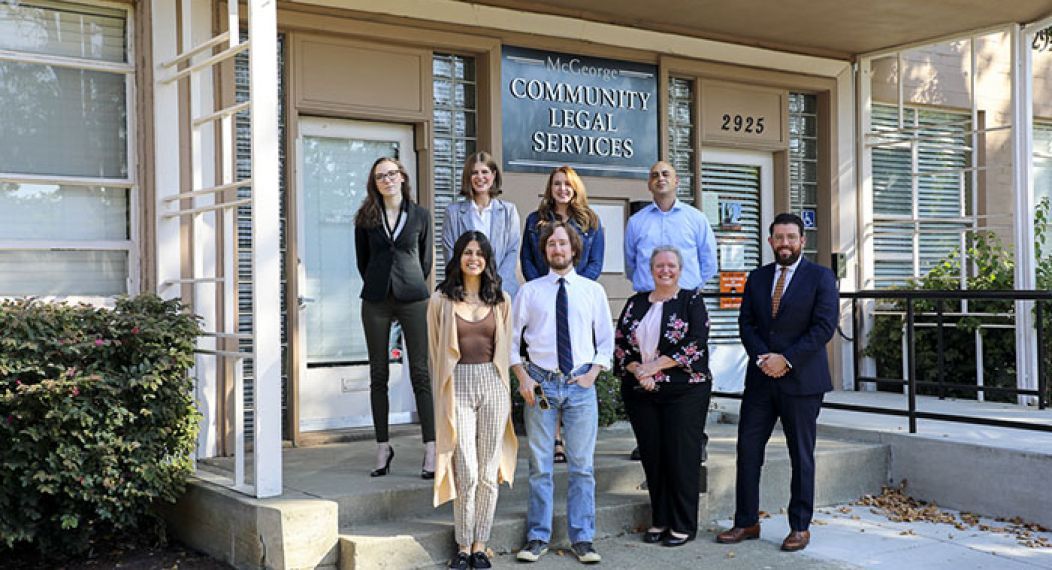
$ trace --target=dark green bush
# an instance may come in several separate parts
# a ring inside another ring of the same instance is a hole
[[[84,551],[93,539],[157,523],[151,507],[157,501],[175,501],[191,471],[199,418],[187,372],[193,364],[194,339],[200,332],[196,317],[186,313],[179,301],[165,301],[151,294],[132,299],[119,299],[114,310],[23,300],[0,302],[0,492],[0,546],[35,549],[48,556],[67,555]]]

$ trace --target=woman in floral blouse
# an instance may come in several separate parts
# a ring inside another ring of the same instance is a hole
[[[703,298],[697,290],[682,290],[678,285],[683,260],[678,249],[663,245],[652,252],[650,263],[656,290],[639,293],[630,298],[618,320],[615,336],[615,372],[621,379],[622,397],[639,446],[652,506],[652,525],[644,535],[644,542],[678,546],[693,540],[697,533],[701,452],[704,423],[697,420],[707,413],[711,392],[711,376],[708,364],[707,342],[710,323]]]

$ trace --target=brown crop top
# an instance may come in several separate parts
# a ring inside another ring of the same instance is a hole
[[[491,309],[487,316],[477,321],[470,321],[456,314],[458,342],[461,355],[458,363],[469,364],[488,363],[493,361],[495,342],[496,323],[493,309]]]

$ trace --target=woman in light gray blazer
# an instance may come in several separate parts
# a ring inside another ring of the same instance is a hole
[[[461,194],[465,199],[450,203],[446,208],[442,234],[445,263],[449,262],[457,239],[466,231],[473,230],[483,233],[492,244],[496,269],[502,280],[502,289],[514,298],[519,286],[516,271],[521,239],[519,215],[514,204],[497,198],[501,192],[501,175],[499,167],[491,155],[483,151],[471,155],[466,159],[461,182]]]

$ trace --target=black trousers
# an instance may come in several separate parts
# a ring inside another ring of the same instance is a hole
[[[691,384],[662,384],[656,393],[643,392],[630,387],[637,384],[633,381],[623,384],[622,396],[639,448],[642,464],[645,472],[652,510],[652,526],[695,536],[697,532],[700,485],[701,449],[712,387],[710,382]]]
[[[383,443],[389,441],[389,403],[388,394],[389,372],[389,340],[392,321],[399,321],[405,340],[411,382],[414,394],[424,442],[435,441],[434,413],[428,362],[427,299],[407,303],[396,301],[390,295],[384,302],[362,301],[361,316],[366,339],[370,371],[370,403],[377,443]]]
[[[736,509],[733,526],[743,528],[757,524],[759,513],[759,488],[761,471],[765,455],[765,448],[777,420],[781,420],[792,465],[791,496],[787,511],[790,529],[797,531],[808,530],[813,515],[815,467],[814,456],[818,418],[824,394],[797,396],[782,393],[778,380],[772,379],[749,385],[746,389],[741,403],[737,447]]]

